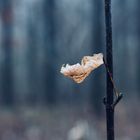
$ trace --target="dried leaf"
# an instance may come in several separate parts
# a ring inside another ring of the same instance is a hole
[[[92,71],[98,67],[103,64],[103,54],[101,53],[97,54],[92,55],[94,56],[84,56],[82,60],[81,59],[81,64],[78,63],[73,65],[66,64],[66,66],[62,66],[61,68],[61,71],[60,72],[64,75],[68,77],[73,79],[76,83],[81,83],[91,72]]]

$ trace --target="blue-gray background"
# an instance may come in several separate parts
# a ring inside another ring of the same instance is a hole
[[[102,99],[105,95],[106,91],[106,75],[104,65],[96,70],[81,84],[76,84],[71,80],[60,74],[61,65],[66,63],[73,64],[79,62],[84,55],[90,55],[101,52],[105,54],[105,41],[104,0],[0,0],[0,139],[3,140],[75,140],[82,140],[75,137],[79,134],[84,140],[101,139],[105,139],[106,135],[105,126],[105,109],[102,103]],[[139,106],[140,97],[139,93],[140,89],[140,76],[139,72],[140,68],[139,62],[140,56],[140,0],[112,0],[112,14],[113,36],[114,81],[117,87],[120,91],[124,93],[124,98],[116,108],[115,119],[115,127],[117,140],[136,140],[140,139],[139,128],[140,130],[140,111]],[[76,134],[71,134],[71,130],[74,126]],[[76,138],[71,139],[72,136]]]

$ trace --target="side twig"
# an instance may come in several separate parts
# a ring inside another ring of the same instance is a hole
[[[118,92],[120,90],[117,90],[115,83],[112,76],[110,72],[107,64],[105,58],[103,58],[104,63],[105,67],[110,79],[113,86],[113,88],[116,98],[112,105],[113,108],[118,104],[121,99],[122,99],[123,95],[122,93]],[[107,103],[106,98],[104,98],[103,101],[103,102],[106,106]]]

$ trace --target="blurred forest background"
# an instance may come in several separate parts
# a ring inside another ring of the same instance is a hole
[[[0,0],[0,139],[3,140],[87,140],[98,140],[106,138],[105,129],[105,115],[104,106],[101,101],[105,95],[106,89],[106,75],[104,65],[96,70],[81,84],[76,84],[71,80],[60,74],[61,65],[66,63],[73,64],[79,62],[84,55],[90,55],[101,52],[105,54],[105,41],[104,0]],[[112,0],[113,45],[114,71],[114,80],[119,90],[124,93],[124,98],[116,108],[115,121],[116,136],[118,140],[140,140],[140,111],[139,107],[140,103],[140,84],[140,76],[139,72],[140,68],[139,62],[140,56],[140,0]],[[84,137],[82,139],[76,137]],[[76,133],[73,133],[73,128]]]

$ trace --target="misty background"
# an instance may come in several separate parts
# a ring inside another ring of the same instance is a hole
[[[84,140],[101,139],[106,138],[105,129],[105,110],[102,100],[106,93],[106,72],[103,65],[99,68],[91,73],[89,77],[81,84],[75,84],[72,80],[65,77],[60,73],[61,66],[67,63],[72,64],[80,62],[83,56],[102,52],[105,56],[105,33],[104,10],[104,0],[0,0],[0,113],[0,139],[3,140],[44,140],[81,140],[71,138],[71,128],[80,124],[80,129],[83,127],[88,138],[83,138]],[[113,38],[114,79],[117,87],[124,95],[123,99],[116,108],[115,121],[116,133],[118,140],[136,140],[140,139],[139,131],[140,127],[139,119],[140,113],[139,105],[140,97],[139,93],[140,91],[140,76],[139,72],[140,68],[139,63],[140,55],[140,0],[112,0],[112,16]]]

